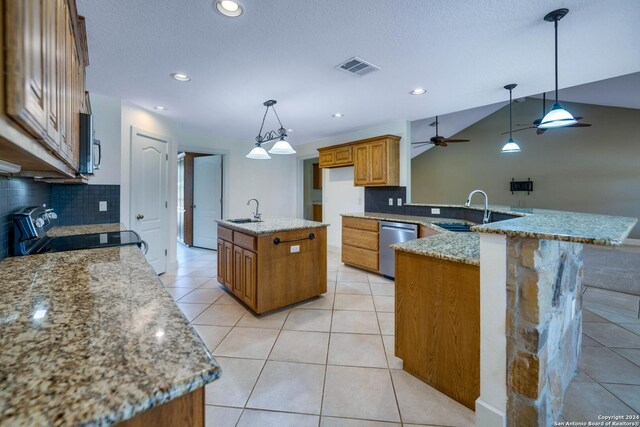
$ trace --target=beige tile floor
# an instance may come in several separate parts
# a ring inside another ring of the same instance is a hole
[[[244,426],[380,427],[421,425],[456,426],[475,425],[473,412],[403,371],[402,361],[393,355],[394,329],[394,282],[381,277],[344,266],[336,253],[330,253],[328,261],[328,292],[319,298],[261,316],[255,316],[220,286],[215,278],[216,252],[178,245],[178,267],[162,276],[161,280],[223,369],[223,377],[206,387],[206,425],[211,427]],[[590,288],[585,293],[583,352],[579,375],[568,390],[563,417],[569,421],[588,420],[599,414],[634,414],[640,411],[640,321],[638,313],[639,298]]]

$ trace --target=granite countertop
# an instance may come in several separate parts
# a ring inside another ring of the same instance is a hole
[[[341,216],[359,218],[363,218],[376,219],[386,221],[392,221],[408,223],[422,225],[436,229],[438,231],[445,231],[433,223],[449,223],[470,224],[474,224],[468,221],[443,217],[435,217],[419,216],[383,213],[366,212],[364,213],[347,213],[341,214]]]
[[[221,226],[249,234],[255,235],[270,234],[285,231],[289,231],[306,229],[327,227],[330,224],[300,219],[290,218],[266,218],[259,222],[241,223],[234,223],[227,220],[217,220],[218,224]]]
[[[472,233],[444,231],[441,233],[433,236],[391,245],[391,248],[420,255],[429,256],[472,265],[480,265],[480,245],[478,233]]]
[[[0,425],[22,426],[59,425],[112,425],[201,387],[220,376],[220,368],[166,291],[138,248],[134,246],[125,246],[8,258],[0,262],[0,416]],[[74,228],[60,227],[52,231],[56,235],[119,230],[119,224]]]
[[[50,237],[58,237],[72,235],[114,232],[124,230],[125,228],[121,223],[107,223],[105,224],[77,225],[75,226],[57,226],[50,229],[46,234]]]

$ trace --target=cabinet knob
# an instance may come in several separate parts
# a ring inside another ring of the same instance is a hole
[[[144,219],[144,215],[142,214],[138,214],[136,217],[137,220],[141,220]]]

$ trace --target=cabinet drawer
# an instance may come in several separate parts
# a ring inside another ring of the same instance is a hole
[[[379,233],[376,231],[370,231],[345,227],[342,228],[342,239],[345,244],[375,251],[379,251]]]
[[[253,251],[257,251],[257,244],[256,237],[235,231],[233,233],[233,242],[237,245],[249,250]]]
[[[378,271],[378,252],[360,248],[351,245],[343,244],[342,247],[342,261],[346,264],[362,267],[374,271]]]
[[[218,226],[217,230],[218,236],[221,239],[231,242],[233,241],[233,231],[229,229],[222,227]]]
[[[343,227],[346,227],[354,229],[366,230],[370,231],[374,231],[378,232],[379,228],[379,221],[375,219],[360,218],[350,217],[342,217],[342,221]]]

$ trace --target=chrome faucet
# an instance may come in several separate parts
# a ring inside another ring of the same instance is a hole
[[[259,213],[259,202],[257,199],[253,198],[248,200],[247,205],[249,206],[251,201],[255,201],[256,203],[256,210],[254,214],[254,221],[261,221],[261,213]]]
[[[485,202],[484,209],[483,224],[486,224],[490,222],[491,213],[488,208],[488,196],[484,191],[480,190],[473,190],[469,195],[466,201],[465,206],[465,207],[469,207],[470,206],[472,197],[477,193],[481,193],[484,197]]]

